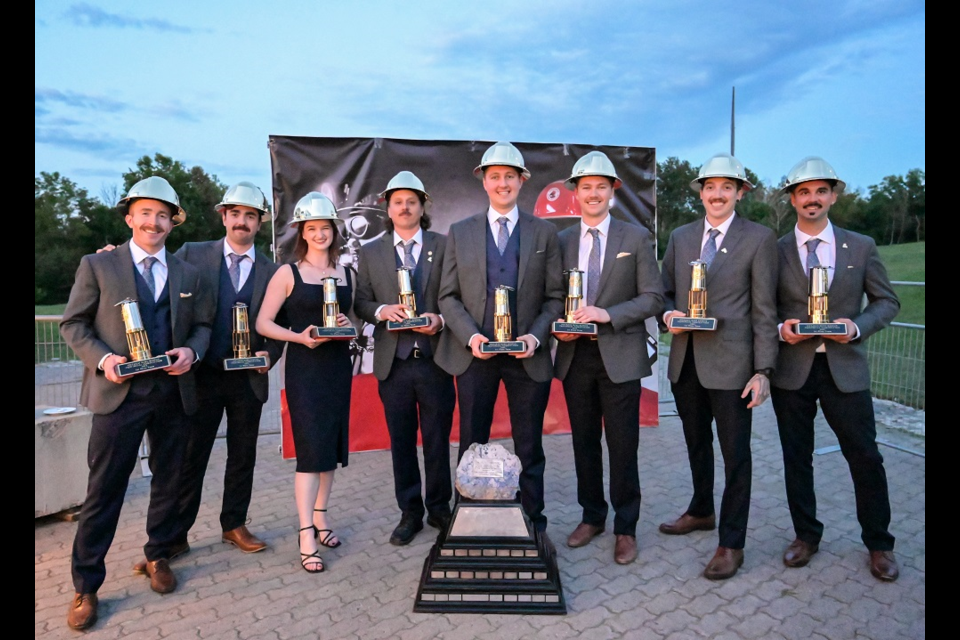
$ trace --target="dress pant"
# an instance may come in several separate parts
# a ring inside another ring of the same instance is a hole
[[[202,496],[202,487],[210,456],[224,412],[227,416],[226,444],[227,450],[220,521],[222,531],[230,531],[246,523],[248,510],[251,499],[261,414],[263,405],[250,387],[247,372],[219,370],[203,363],[196,373],[199,410],[189,418],[190,428],[178,502],[180,529],[178,543],[187,542],[187,535],[197,518]]]
[[[678,412],[681,419],[688,452],[694,491],[687,513],[696,517],[706,517],[714,514],[714,459],[712,422],[716,420],[718,440],[724,462],[725,484],[721,504],[719,524],[719,546],[742,550],[745,544],[749,512],[752,477],[752,459],[750,445],[752,422],[752,410],[747,408],[750,398],[741,398],[742,390],[725,390],[707,389],[701,385],[696,370],[692,338],[688,345],[678,382],[671,384]]]
[[[429,358],[416,356],[417,350],[407,359],[394,359],[388,378],[379,382],[379,393],[383,404],[390,436],[396,498],[398,506],[403,513],[422,518],[426,509],[431,515],[450,515],[450,501],[452,494],[449,445],[456,396],[453,379]],[[418,429],[422,436],[425,477],[426,481],[425,504],[421,494],[422,486],[418,460],[417,445]]]
[[[887,481],[882,458],[876,442],[876,431],[872,399],[869,390],[845,393],[838,389],[830,372],[826,354],[816,354],[810,374],[802,387],[794,391],[773,387],[772,396],[783,451],[786,492],[796,535],[799,539],[812,544],[819,544],[824,526],[816,517],[816,502],[813,471],[814,425],[818,400],[826,420],[838,439],[841,449],[850,469],[855,491],[857,517],[862,530],[862,541],[871,552],[893,550],[895,539],[888,531],[891,516]]]
[[[103,583],[106,573],[104,560],[115,535],[129,480],[138,460],[139,448],[145,431],[148,435],[150,446],[150,467],[152,474],[146,524],[148,540],[144,548],[145,557],[151,561],[167,557],[167,551],[178,535],[177,502],[178,479],[182,466],[185,447],[187,426],[176,378],[162,372],[142,374],[157,377],[149,392],[142,395],[131,391],[117,409],[108,415],[93,415],[87,458],[89,470],[87,493],[81,511],[72,552],[72,576],[75,589],[77,593],[96,593]]]
[[[575,351],[569,370],[563,382],[571,428],[578,487],[578,501],[583,509],[582,522],[596,526],[604,527],[608,511],[603,488],[603,466],[601,438],[605,431],[608,448],[610,471],[610,500],[615,511],[614,534],[635,536],[641,501],[637,454],[639,442],[639,408],[641,389],[641,379],[615,384],[608,377],[596,339],[580,338],[574,342]]]
[[[494,412],[494,407],[499,391],[500,381],[504,384],[507,394],[514,448],[522,466],[519,482],[522,507],[537,529],[544,532],[548,520],[543,514],[545,457],[542,444],[543,421],[550,394],[550,381],[538,382],[531,379],[524,368],[522,361],[512,356],[500,354],[486,360],[475,358],[465,372],[456,378],[460,417],[460,444],[458,460],[472,443],[488,443]]]

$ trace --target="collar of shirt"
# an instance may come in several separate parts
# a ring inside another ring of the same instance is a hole
[[[241,253],[236,251],[225,238],[223,245],[223,254],[225,258],[229,258],[229,255],[234,253],[245,256],[249,259],[249,264],[255,262],[255,247],[251,245],[251,247],[246,251]],[[246,263],[241,262],[241,266]]]
[[[155,257],[165,270],[167,266],[167,259],[165,247],[163,247],[155,254],[150,254],[139,246],[131,239],[129,246],[132,258],[135,265],[142,270],[142,262],[145,257],[150,256]]]
[[[488,208],[487,217],[489,226],[493,234],[494,239],[498,237],[499,229],[499,217],[506,216],[509,221],[507,226],[509,235],[511,236],[519,220],[519,211],[516,205],[512,210],[506,214],[502,214],[491,207]]]
[[[835,245],[835,237],[834,228],[828,218],[827,224],[822,232],[815,236],[811,236],[803,232],[797,227],[795,227],[795,233],[798,251],[799,250],[806,245],[805,244],[809,239],[817,238],[821,240],[821,242],[832,246]]]
[[[595,228],[599,230],[602,241],[601,246],[604,246],[608,237],[611,220],[611,216],[608,214],[601,222],[594,227],[590,227],[581,220],[580,229],[581,227],[581,240],[589,240],[592,246],[592,237],[589,231],[591,228]]]
[[[423,244],[423,229],[419,227],[417,231],[411,239],[415,241],[412,250],[413,258],[415,262],[419,262],[419,258]],[[406,242],[395,230],[393,233],[393,243],[398,256],[403,260],[404,254],[403,243]]]
[[[717,238],[717,247],[719,248],[722,244],[733,221],[737,214],[734,212],[722,223],[716,227],[711,227],[704,217],[704,225],[703,234],[701,240],[701,248],[704,246],[709,237],[709,231],[711,228],[715,228],[720,231],[720,235]]]

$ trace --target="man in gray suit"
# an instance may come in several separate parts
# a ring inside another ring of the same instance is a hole
[[[269,391],[268,368],[225,372],[222,360],[234,357],[232,346],[232,309],[237,302],[247,305],[251,335],[251,348],[257,356],[267,356],[271,367],[282,355],[283,343],[262,338],[253,328],[269,281],[278,265],[254,248],[254,242],[264,216],[269,215],[267,201],[262,191],[252,183],[241,182],[228,188],[217,208],[226,232],[225,238],[213,241],[185,243],[175,255],[200,269],[202,287],[210,294],[215,312],[209,351],[196,370],[200,408],[191,418],[191,428],[179,499],[181,529],[174,552],[178,555],[189,550],[187,535],[196,520],[201,501],[203,481],[213,446],[223,415],[227,415],[226,441],[227,455],[220,520],[223,542],[231,544],[246,553],[259,552],[268,545],[249,531],[246,524],[252,491],[261,413]]]
[[[679,227],[671,234],[663,261],[662,274],[667,310],[663,320],[669,328],[671,318],[686,316],[691,279],[691,262],[699,259],[707,263],[707,316],[717,319],[716,331],[670,328],[672,339],[668,370],[687,445],[694,489],[689,507],[677,520],[659,525],[662,533],[678,535],[716,528],[713,494],[714,468],[712,421],[716,419],[718,440],[724,460],[725,482],[720,513],[719,547],[703,572],[705,577],[716,580],[732,577],[743,563],[750,497],[752,465],[750,446],[752,410],[769,396],[769,380],[777,357],[776,312],[777,248],[773,231],[736,215],[734,206],[751,187],[742,164],[730,154],[718,154],[706,162],[690,186],[699,193],[706,212],[706,219]]]
[[[556,377],[562,380],[570,419],[578,487],[578,501],[583,509],[582,520],[566,541],[569,547],[582,547],[605,529],[607,510],[603,487],[602,433],[606,433],[610,462],[610,499],[614,509],[615,563],[628,564],[637,558],[636,530],[641,500],[637,455],[639,436],[641,378],[651,374],[644,320],[663,313],[664,301],[652,234],[644,227],[614,219],[609,213],[614,190],[622,185],[608,156],[595,150],[578,160],[564,186],[575,191],[581,212],[581,224],[569,227],[559,234],[564,268],[582,270],[587,303],[575,312],[573,321],[598,324],[596,337],[559,333],[556,357]]]
[[[797,539],[784,552],[783,561],[787,567],[804,567],[818,550],[824,526],[817,518],[813,478],[814,423],[818,401],[849,465],[856,495],[857,515],[873,576],[882,581],[895,581],[900,572],[893,552],[895,538],[888,532],[891,515],[886,475],[877,443],[865,339],[889,324],[899,311],[899,304],[872,238],[833,226],[827,215],[845,185],[825,160],[808,156],[791,169],[784,189],[797,213],[796,228],[779,240],[779,282],[777,292],[780,346],[771,392],[783,450],[787,498]],[[830,320],[846,325],[846,334],[815,336],[796,334],[797,325],[808,318],[808,273],[813,266],[827,266]]]
[[[68,611],[67,624],[74,629],[86,629],[97,620],[98,591],[106,575],[104,559],[112,543],[130,476],[137,461],[139,446],[146,430],[151,442],[150,466],[153,473],[147,517],[146,569],[152,589],[162,594],[175,590],[177,581],[168,564],[171,546],[178,532],[176,498],[187,433],[187,415],[195,412],[199,405],[191,366],[205,355],[209,343],[211,307],[204,299],[198,269],[165,252],[165,241],[172,228],[186,218],[176,193],[163,178],[154,176],[136,183],[118,205],[132,231],[132,239],[111,252],[83,256],[60,327],[64,339],[85,365],[80,400],[94,415],[88,453],[90,475],[72,552],[72,573],[76,593]],[[116,366],[127,361],[128,346],[124,322],[117,302],[136,298],[153,355],[167,354],[173,361],[169,367],[132,376],[118,377]]]
[[[543,420],[549,397],[553,368],[548,344],[551,323],[562,313],[564,295],[560,255],[556,227],[518,209],[517,202],[522,184],[530,175],[518,150],[510,143],[500,141],[488,149],[474,172],[482,181],[490,203],[488,210],[452,225],[448,234],[438,303],[446,323],[436,357],[437,363],[456,378],[460,413],[460,457],[471,443],[487,443],[500,383],[504,383],[508,397],[515,452],[521,463],[520,489],[522,506],[538,530],[545,531],[543,472],[546,465],[542,444]],[[526,344],[523,353],[495,355],[482,353],[479,346],[494,337],[494,289],[501,284],[517,290],[510,303],[516,339]]]
[[[385,234],[360,248],[355,308],[359,317],[374,325],[374,369],[390,435],[396,500],[403,516],[388,541],[397,546],[407,545],[423,527],[424,511],[428,514],[427,523],[444,531],[450,519],[451,480],[450,475],[449,442],[456,396],[452,377],[434,362],[443,323],[439,315],[438,297],[446,237],[428,230],[431,221],[424,209],[429,198],[421,181],[410,171],[402,171],[391,179],[381,197],[386,200],[388,216]],[[410,306],[399,303],[398,269],[409,268],[415,297],[417,315],[428,318],[430,325],[408,330],[388,331],[385,322],[406,320]],[[422,435],[426,482],[425,501],[422,495],[417,450],[417,431]]]

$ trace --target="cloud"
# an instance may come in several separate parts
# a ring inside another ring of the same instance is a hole
[[[198,29],[172,23],[165,20],[154,18],[136,18],[108,12],[96,6],[85,3],[78,3],[70,6],[63,15],[76,26],[100,28],[127,28],[187,34],[198,32]]]
[[[130,106],[126,103],[112,98],[69,91],[61,91],[56,89],[43,87],[35,87],[35,105],[47,103],[59,103],[71,107],[96,110],[97,111],[114,113],[128,110]]]
[[[129,138],[125,138],[102,134],[77,135],[63,128],[52,126],[35,126],[35,144],[44,144],[67,150],[87,153],[95,157],[112,161],[132,157],[138,157],[154,152],[137,141]]]

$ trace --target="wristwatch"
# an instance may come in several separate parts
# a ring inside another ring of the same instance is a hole
[[[764,369],[757,369],[755,370],[755,374],[761,374],[768,378],[772,377],[773,369],[771,368],[766,368]]]

